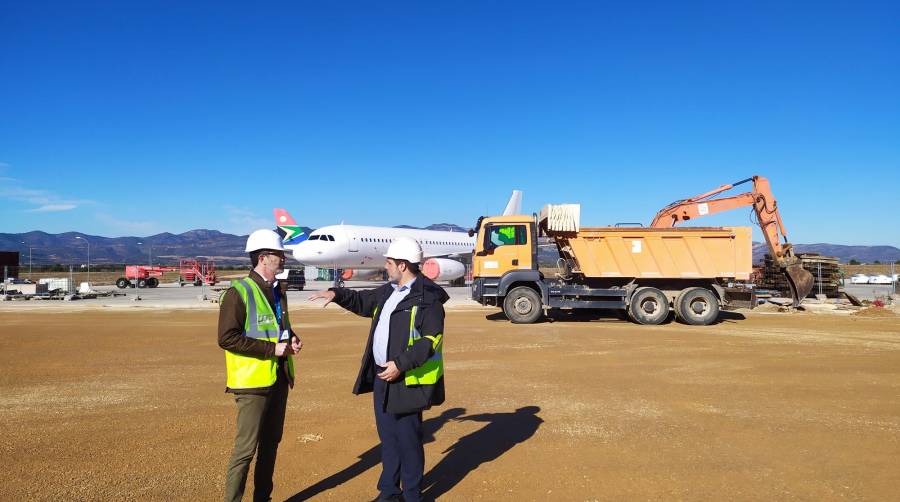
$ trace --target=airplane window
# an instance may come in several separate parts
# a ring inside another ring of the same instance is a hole
[[[311,235],[308,240],[319,240],[320,236],[318,235]]]
[[[335,238],[331,235],[329,235],[327,236],[329,241],[335,241]]]

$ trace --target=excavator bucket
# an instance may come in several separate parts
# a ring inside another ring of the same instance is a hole
[[[814,284],[814,278],[812,274],[806,270],[799,264],[795,264],[784,267],[784,272],[790,286],[793,303],[793,307],[798,307],[804,298],[812,291]]]

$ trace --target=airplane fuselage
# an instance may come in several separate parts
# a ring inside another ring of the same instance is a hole
[[[293,252],[293,257],[302,264],[326,268],[355,269],[376,269],[383,268],[385,260],[384,255],[393,239],[402,236],[412,237],[420,243],[425,257],[450,257],[472,253],[475,245],[475,237],[469,237],[467,233],[456,232],[369,226],[345,225],[333,225],[320,228],[311,233],[308,239],[298,244],[285,246]]]

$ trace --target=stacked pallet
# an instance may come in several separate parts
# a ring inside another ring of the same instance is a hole
[[[804,269],[810,272],[814,279],[814,285],[810,294],[811,298],[820,293],[830,298],[835,298],[839,296],[839,290],[841,283],[841,277],[838,258],[823,256],[813,253],[798,254]],[[778,292],[785,296],[790,296],[790,289],[786,277],[771,256],[766,254],[764,258],[761,277],[757,287]]]

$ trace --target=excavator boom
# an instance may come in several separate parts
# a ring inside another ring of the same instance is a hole
[[[650,228],[665,228],[674,227],[677,223],[730,210],[748,206],[752,206],[771,254],[787,277],[795,308],[813,289],[814,281],[812,274],[802,268],[799,258],[795,256],[782,221],[768,180],[761,176],[754,176],[734,183],[723,185],[711,191],[686,199],[676,201],[659,211],[650,224]],[[714,198],[717,195],[747,182],[753,182],[753,190],[735,196]]]

